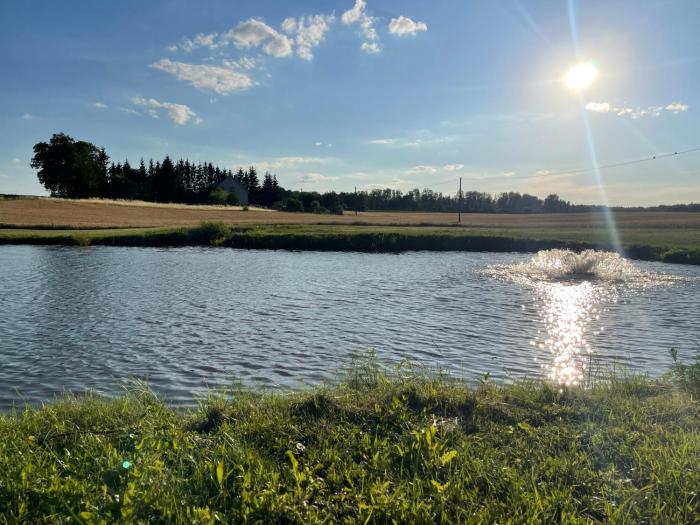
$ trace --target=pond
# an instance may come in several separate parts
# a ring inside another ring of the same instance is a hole
[[[373,349],[380,362],[390,365],[406,360],[459,377],[477,379],[487,372],[494,378],[546,377],[559,385],[585,381],[587,369],[614,364],[658,376],[670,366],[669,349],[674,346],[684,358],[696,354],[700,330],[700,268],[618,260],[611,254],[589,254],[589,259],[553,251],[536,257],[521,254],[416,252],[400,254],[331,253],[188,248],[169,249],[106,247],[0,246],[0,407],[48,401],[63,392],[83,392],[90,389],[107,394],[117,393],[128,378],[143,379],[170,403],[189,405],[210,390],[238,383],[259,388],[300,388],[337,378],[341,369]]]

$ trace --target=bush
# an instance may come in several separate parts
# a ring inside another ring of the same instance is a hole
[[[309,211],[312,213],[321,213],[321,205],[319,201],[317,200],[312,200],[309,206]]]
[[[331,209],[331,213],[337,215],[343,215],[344,210],[341,204],[335,204]]]
[[[200,225],[189,231],[190,240],[195,241],[199,244],[213,244],[217,241],[224,238],[230,234],[230,227],[221,222],[202,222]]]
[[[300,200],[295,198],[291,198],[286,201],[285,210],[289,212],[303,212],[304,210],[303,206]]]
[[[237,195],[233,192],[229,192],[226,199],[226,204],[233,206],[238,205],[239,201]]]
[[[227,203],[228,193],[221,188],[216,188],[209,193],[210,203],[218,205],[223,205]]]

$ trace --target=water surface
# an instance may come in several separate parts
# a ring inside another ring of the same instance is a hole
[[[441,253],[371,254],[268,251],[192,248],[162,249],[154,248],[1,246],[0,259],[0,406],[50,400],[60,392],[91,389],[114,394],[127,377],[146,378],[153,389],[173,403],[190,403],[209,388],[223,387],[237,381],[263,388],[298,388],[335,378],[340,368],[372,347],[386,364],[408,359],[463,377],[478,378],[485,372],[502,379],[546,376],[557,382],[576,382],[586,361],[616,361],[636,370],[659,374],[670,366],[669,349],[675,345],[685,357],[695,354],[700,330],[700,268],[635,262],[641,271],[682,277],[655,284],[602,279],[521,281],[488,274],[488,268],[508,268],[531,259],[531,255],[480,253]]]

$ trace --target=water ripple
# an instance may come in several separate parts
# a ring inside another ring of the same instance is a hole
[[[513,254],[463,253],[407,253],[402,255],[255,251],[195,248],[164,249],[96,247],[85,249],[58,247],[4,246],[0,248],[0,393],[0,406],[49,400],[62,392],[92,389],[115,394],[124,381],[133,377],[146,378],[153,389],[175,404],[189,404],[212,388],[224,388],[238,381],[264,388],[297,388],[333,379],[354,357],[374,347],[381,360],[398,363],[407,358],[461,377],[478,378],[486,371],[499,378],[552,375],[552,358],[562,341],[600,359],[617,360],[654,374],[668,367],[668,347],[677,346],[682,356],[693,354],[700,329],[700,319],[687,313],[697,311],[700,301],[699,268],[635,263],[636,269],[647,274],[666,272],[674,286],[592,281],[563,283],[553,278],[536,284],[502,278],[495,269],[527,264],[531,257]],[[553,378],[577,378],[561,365]]]

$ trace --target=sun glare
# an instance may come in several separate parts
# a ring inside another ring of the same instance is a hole
[[[565,85],[571,90],[575,92],[583,91],[591,85],[597,76],[597,70],[594,64],[590,61],[577,64],[568,70],[564,78]]]

